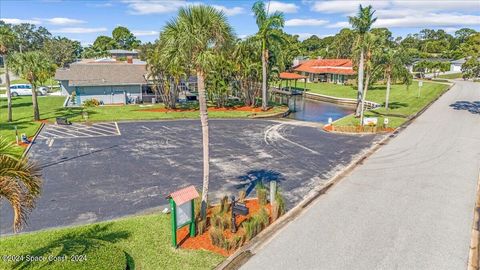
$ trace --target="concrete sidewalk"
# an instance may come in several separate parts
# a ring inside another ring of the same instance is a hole
[[[396,138],[373,155],[309,208],[299,217],[286,226],[245,264],[242,269],[433,269],[467,269],[475,195],[480,165],[480,83],[458,81],[456,85]]]

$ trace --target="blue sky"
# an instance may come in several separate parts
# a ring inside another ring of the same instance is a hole
[[[113,1],[51,0],[0,0],[0,19],[13,24],[25,22],[33,23],[44,26],[54,35],[64,36],[79,41],[84,45],[92,43],[98,35],[110,35],[113,28],[119,25],[126,26],[142,41],[151,41],[155,40],[165,23],[174,16],[179,7],[191,4],[209,4],[225,12],[237,35],[241,37],[255,33],[256,27],[251,11],[251,7],[254,1],[244,0],[222,1],[216,0],[194,1],[172,0],[117,0]],[[342,27],[348,27],[347,17],[354,14],[360,4],[366,5],[370,4],[377,10],[376,15],[378,19],[375,26],[380,27],[387,27],[397,36],[404,36],[409,33],[414,33],[424,28],[430,28],[435,29],[442,28],[451,33],[460,28],[467,27],[480,31],[480,0],[464,1],[428,0],[420,1],[408,0],[362,1],[340,0],[318,1],[303,0],[293,1],[269,1],[271,12],[276,10],[284,12],[286,20],[285,31],[291,34],[298,34],[302,40],[314,33],[321,37],[336,34]]]

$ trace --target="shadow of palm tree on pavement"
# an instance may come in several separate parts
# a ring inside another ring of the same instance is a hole
[[[480,101],[472,101],[474,102],[468,101],[458,101],[454,103],[449,106],[456,110],[466,110],[473,114],[480,114]]]

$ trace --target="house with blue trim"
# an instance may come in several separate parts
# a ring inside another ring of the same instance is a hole
[[[85,60],[71,64],[68,68],[62,68],[57,70],[54,78],[60,82],[63,93],[68,96],[69,100],[65,102],[65,105],[80,105],[90,99],[96,99],[102,104],[121,104],[136,103],[142,100],[144,92],[147,87],[147,71],[145,62],[130,58],[126,61],[117,61],[113,59]]]

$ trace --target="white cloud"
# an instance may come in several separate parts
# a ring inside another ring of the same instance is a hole
[[[233,16],[244,13],[245,12],[244,8],[240,7],[227,7],[219,5],[211,5],[218,10],[222,11],[228,16]]]
[[[0,18],[1,21],[3,21],[8,24],[20,24],[25,23],[36,24],[40,24],[40,21],[38,20],[27,19],[9,18]]]
[[[85,21],[81,20],[68,18],[62,17],[56,17],[54,18],[44,19],[45,22],[50,24],[57,25],[64,25],[81,24],[86,23]]]
[[[324,25],[328,23],[329,22],[325,20],[315,19],[289,19],[291,20],[286,20],[285,25],[286,26],[317,26]]]
[[[277,11],[285,13],[295,13],[299,10],[299,6],[293,3],[287,3],[276,1],[271,1],[268,3],[267,1],[266,6],[269,7],[269,12],[273,12]]]
[[[345,21],[339,21],[341,22],[337,22],[333,24],[326,26],[328,28],[349,28],[350,26],[349,22]]]
[[[158,14],[169,13],[177,11],[181,7],[186,6],[188,3],[184,0],[171,1],[153,0],[123,0],[123,2],[127,4],[130,9],[132,14],[142,15],[149,14]],[[194,2],[189,4],[195,4]]]
[[[461,0],[440,1],[434,0],[424,0],[410,1],[392,0],[394,6],[400,8],[409,8],[414,10],[431,11],[467,11],[478,12],[480,8],[480,2],[476,0],[465,1]]]
[[[70,34],[79,34],[94,33],[98,33],[107,31],[107,28],[103,27],[97,28],[93,28],[75,27],[67,27],[65,28],[54,29],[49,32],[55,33]]]
[[[132,30],[132,32],[135,36],[139,37],[144,36],[155,36],[159,35],[159,31],[149,30]]]
[[[355,13],[358,9],[359,5],[365,6],[372,5],[376,9],[385,8],[391,5],[390,4],[389,1],[372,1],[374,0],[367,1],[363,1],[341,0],[335,0],[331,1],[317,1],[312,5],[312,10],[319,12],[328,13],[338,13],[351,14]]]
[[[444,13],[419,13],[407,16],[395,18],[379,18],[374,25],[374,27],[423,27],[446,26],[457,26],[461,25],[465,26],[480,25],[480,16],[474,15],[467,15]]]

